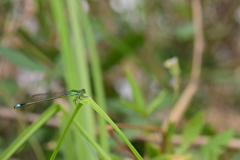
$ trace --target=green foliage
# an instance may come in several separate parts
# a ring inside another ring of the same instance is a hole
[[[167,91],[166,90],[162,90],[158,96],[151,101],[147,108],[148,115],[149,114],[150,114],[154,111],[161,105],[167,94]]]
[[[60,138],[60,140],[59,140],[57,145],[51,157],[51,160],[54,160],[55,159],[60,147],[62,143],[64,138],[65,138],[66,134],[70,127],[77,113],[82,106],[82,104],[78,104],[78,106],[76,106],[76,107],[66,126],[64,131],[63,132],[62,136]]]
[[[87,92],[108,115],[114,122],[137,127],[147,127],[154,124],[156,128],[161,128],[162,121],[168,118],[169,112],[188,82],[192,68],[193,46],[195,39],[194,30],[192,1],[128,1],[124,4],[122,0],[106,2],[102,1],[56,0],[46,1],[38,0],[25,3],[20,1],[0,0],[0,43],[0,102],[2,107],[8,106],[12,107],[14,103],[19,103],[31,93],[41,89],[50,91],[64,88],[66,90],[86,88]],[[239,49],[238,45],[239,35],[238,18],[234,15],[238,12],[239,1],[231,0],[227,1],[201,1],[201,5],[205,48],[202,63],[200,81],[196,94],[192,99],[187,111],[186,118],[193,114],[212,106],[218,106],[237,109],[239,102]],[[127,128],[124,132],[129,140],[140,141],[137,136],[139,132],[150,137],[152,132],[157,133],[165,138],[163,143],[155,146],[146,138],[145,143],[147,147],[145,152],[140,152],[144,157],[156,159],[194,159],[199,160],[218,159],[222,160],[226,157],[230,157],[234,160],[239,159],[239,155],[234,153],[238,151],[224,148],[229,140],[233,135],[231,131],[217,135],[216,128],[223,124],[212,125],[211,122],[202,130],[204,123],[202,112],[189,119],[186,126],[181,124],[175,128],[173,123],[166,133],[144,129]],[[89,144],[96,151],[100,159],[123,159],[116,143],[112,143],[110,154],[109,138],[107,134],[106,122],[98,113],[96,121],[90,106],[82,107],[79,115],[73,121],[74,125],[66,136],[62,144],[61,152],[57,158],[72,159],[91,159],[92,155],[86,158],[80,156],[89,154]],[[8,149],[4,148],[15,138],[16,129],[22,127],[13,124],[0,132],[0,144],[1,156],[6,154],[9,159],[26,140],[32,141],[29,137],[20,135],[23,141],[17,140]],[[133,101],[120,100],[115,89],[116,81],[123,76],[123,71],[132,90]],[[28,145],[11,158],[29,159],[29,153],[35,152],[36,158],[41,159],[35,151],[35,146]],[[202,147],[191,147],[191,143],[201,134],[209,136],[209,143]],[[138,80],[126,67],[124,62],[135,64],[137,74],[144,75],[140,85]],[[47,158],[51,154],[45,143],[50,144],[53,140],[48,136],[47,142],[39,138],[39,146]],[[183,136],[183,143],[177,146],[172,142],[175,132]],[[22,112],[29,112],[40,115],[44,107],[34,108],[23,108]],[[40,71],[44,78],[36,81],[32,79],[31,71]],[[2,128],[8,123],[10,119],[18,119],[18,114],[14,117],[4,115]],[[61,121],[69,122],[69,114],[63,111],[65,116]],[[60,130],[54,130],[54,134],[65,129],[66,124],[60,124]],[[18,72],[28,70],[29,77]],[[71,105],[70,114],[76,107]],[[136,143],[135,149],[143,146]],[[225,112],[225,110],[220,109],[216,112]],[[114,158],[110,157],[112,153],[116,154]],[[68,150],[75,150],[79,151],[73,153]],[[221,118],[216,115],[216,121]],[[21,70],[15,68],[20,66]]]
[[[81,134],[81,138],[84,138],[84,143],[96,159],[96,155],[92,148],[93,146],[106,160],[111,159],[104,152],[90,137],[87,133],[79,124],[80,123],[74,120],[74,119],[77,113],[83,104],[87,104],[90,103],[95,110],[105,119],[108,121],[119,134],[127,144],[129,147],[138,158],[138,159],[142,159],[141,157],[128,140],[120,130],[115,124],[107,115],[92,99],[87,98],[79,102],[82,102],[76,108],[74,112],[70,118],[60,139],[59,140],[57,145],[52,155],[51,160],[55,159],[56,156],[62,143],[64,138],[72,123],[73,122],[76,126],[80,132],[79,133]],[[57,104],[55,104],[52,106],[41,115],[37,121],[36,121],[25,130],[12,144],[1,156],[0,158],[3,159],[7,159],[34,133],[50,118],[60,109],[64,112],[65,115],[67,115],[66,111],[61,107]]]
[[[183,153],[186,149],[190,147],[191,146],[189,146],[192,141],[199,136],[204,126],[204,120],[203,122],[204,114],[201,112],[200,112],[191,119],[186,126],[183,132],[183,141],[179,149],[178,149],[177,153]]]
[[[223,152],[223,147],[227,145],[231,138],[233,138],[234,134],[234,132],[229,130],[212,137],[208,142],[207,144],[201,147],[201,152],[202,152],[204,156],[204,160],[215,160],[219,159],[219,157]]]
[[[45,122],[55,114],[56,114],[59,108],[59,105],[55,104],[54,104],[45,111],[38,119],[25,130],[24,131],[21,135],[19,135],[17,139],[9,146],[7,150],[6,149],[2,155],[1,153],[0,159],[2,160],[9,159],[22,145],[24,143],[42,126]]]
[[[120,100],[121,103],[126,106],[132,109],[138,113],[144,115],[146,115],[146,111],[141,108],[136,104],[126,100]]]
[[[134,102],[130,102],[126,100],[121,100],[121,103],[125,105],[134,110],[140,114],[146,116],[146,115],[150,115],[152,113],[162,104],[164,99],[165,99],[167,92],[166,90],[162,90],[160,94],[156,97],[145,107],[145,97],[144,97],[140,88],[140,85],[137,84],[137,82],[131,74],[131,72],[127,69],[126,68],[125,72],[127,79],[131,87],[133,96],[134,98]]]
[[[102,77],[102,73],[100,64],[99,53],[98,53],[96,44],[94,39],[94,35],[92,29],[89,18],[86,13],[82,10],[81,11],[83,22],[83,27],[85,31],[86,37],[87,47],[90,53],[91,69],[92,73],[94,90],[96,93],[96,97],[97,103],[101,106],[104,111],[106,111],[106,100]],[[106,121],[102,118],[99,115],[98,117],[100,133],[100,143],[104,150],[108,152],[109,151],[109,147],[107,134],[106,125]]]
[[[240,158],[240,153],[239,153],[235,155],[229,160],[239,160]]]
[[[166,155],[161,155],[157,156],[150,160],[176,160],[174,159],[181,160],[191,160],[191,155],[177,156],[165,154]]]
[[[145,105],[144,98],[141,91],[139,86],[136,81],[133,77],[128,69],[125,70],[126,77],[128,81],[131,86],[132,92],[134,99],[135,104],[136,102],[136,107],[141,108],[141,110],[144,106]]]
[[[102,159],[109,160],[111,159],[108,155],[105,150],[101,149],[103,148],[101,147],[91,138],[86,130],[81,126],[80,122],[75,119],[74,118],[73,122],[78,132],[78,134],[82,135],[80,136],[86,139],[90,144],[101,156],[102,157],[104,158]],[[70,117],[66,111],[61,107],[62,108],[60,108],[64,115],[64,116],[69,118],[70,120]],[[87,103],[89,102],[85,102],[81,101],[83,103]]]
[[[171,139],[174,134],[175,134],[176,130],[175,129],[175,125],[172,123],[170,123],[168,129],[166,133],[167,136]]]
[[[147,155],[150,157],[148,158],[152,158],[156,156],[161,154],[159,148],[155,146],[151,145],[153,144],[147,143],[145,146]]]
[[[84,143],[87,147],[90,152],[93,156],[95,160],[99,160],[99,159],[97,155],[97,154],[93,148],[87,141],[88,140],[86,140],[80,135]]]
[[[88,97],[84,99],[81,102],[81,103],[86,104],[91,104],[92,108],[109,123],[111,124],[111,125],[116,131],[128,146],[134,154],[139,160],[142,160],[142,158],[138,152],[136,150],[125,136],[117,126],[109,117],[101,108],[101,107],[98,106],[92,99],[93,98]]]
[[[171,72],[172,77],[179,77],[181,73],[181,71],[179,65],[178,58],[174,57],[170,59],[167,59],[164,63],[164,68],[165,66],[168,70],[169,68],[170,74]]]
[[[188,23],[184,24],[180,26],[176,29],[176,33],[175,33],[177,38],[182,41],[191,40],[193,37],[193,27],[192,23]]]
[[[54,1],[50,1],[53,12],[54,18],[58,31],[60,38],[60,48],[62,56],[64,60],[64,70],[67,87],[69,90],[77,88],[83,88],[87,90],[90,97],[92,89],[90,81],[90,74],[87,62],[88,62],[85,49],[84,42],[85,40],[83,35],[84,33],[83,25],[85,19],[81,19],[81,15],[84,11],[82,6],[81,8],[80,2],[76,0],[72,0],[66,1],[66,8],[64,1],[52,0]],[[94,133],[94,117],[93,112],[90,107],[84,107],[80,113],[81,115],[76,117],[82,124],[86,130],[88,130],[90,136],[94,139],[97,137]],[[85,153],[88,150],[85,145],[82,141],[80,137],[73,131],[74,135],[75,141],[80,143],[76,143],[77,148],[81,148],[81,150],[76,153],[78,159],[91,159],[92,157]],[[65,9],[69,15],[69,17],[66,16]],[[72,105],[71,107],[73,110],[75,106]],[[68,151],[63,154],[70,154]],[[68,21],[68,17],[70,22],[68,26]]]
[[[31,58],[25,54],[19,51],[8,48],[1,46],[0,47],[0,55],[7,59],[9,61],[17,66],[22,67],[26,69],[31,70],[43,71],[44,69],[42,65],[41,65],[36,61]]]
[[[16,92],[18,88],[18,86],[15,81],[11,80],[4,80],[0,81],[0,88],[3,90],[7,89],[9,93],[10,94],[12,94],[8,96],[10,96],[15,93],[16,93]]]

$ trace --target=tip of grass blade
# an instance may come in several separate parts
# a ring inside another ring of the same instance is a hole
[[[88,104],[89,103],[88,99],[91,97],[87,96],[89,97],[84,97],[83,99],[79,100],[79,103],[84,104]]]

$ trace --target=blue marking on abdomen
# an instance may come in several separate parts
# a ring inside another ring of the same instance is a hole
[[[17,108],[21,106],[21,104],[18,104],[13,107],[16,108]]]
[[[13,107],[16,108],[17,108],[21,106],[27,104],[25,103],[21,104],[18,104]]]

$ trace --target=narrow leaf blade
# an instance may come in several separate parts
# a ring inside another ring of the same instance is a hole
[[[95,160],[99,160],[99,159],[96,152],[93,147],[89,144],[87,140],[85,139],[79,134],[79,135],[86,146],[91,153]]]
[[[25,54],[19,51],[13,49],[7,48],[0,46],[0,55],[17,66],[25,68],[31,70],[36,70],[41,71],[43,70],[43,66],[38,63],[38,62],[33,59],[30,58]]]
[[[125,72],[127,79],[131,87],[134,99],[134,101],[137,105],[139,107],[143,108],[143,107],[145,104],[143,96],[139,86],[138,85],[136,81],[127,68],[125,71]]]
[[[160,106],[167,94],[167,92],[168,91],[165,90],[161,91],[161,92],[157,97],[153,99],[151,103],[149,105],[147,109],[147,113],[150,114],[154,111]]]

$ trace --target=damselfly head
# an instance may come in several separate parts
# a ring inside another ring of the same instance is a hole
[[[83,94],[86,93],[85,89],[83,89],[81,90]]]

